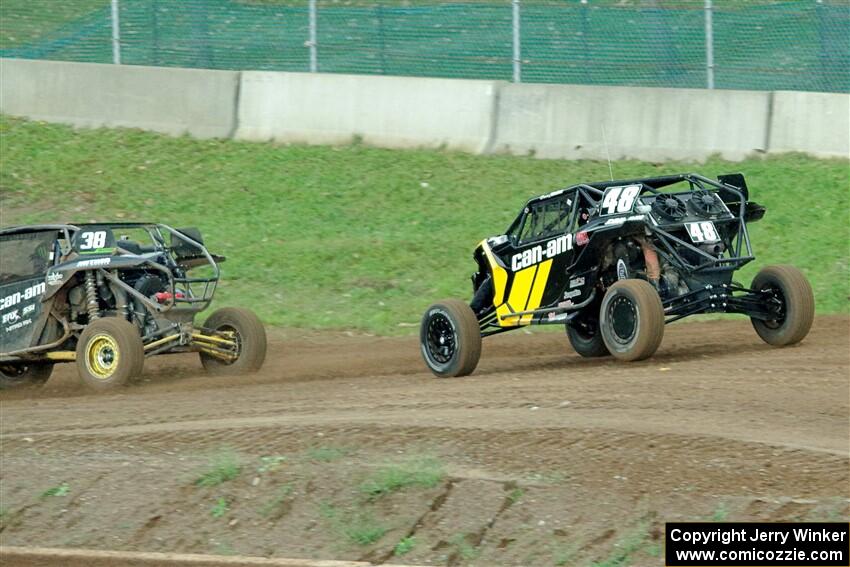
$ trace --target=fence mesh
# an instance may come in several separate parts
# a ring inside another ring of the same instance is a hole
[[[716,88],[850,92],[850,0],[715,0],[711,11],[713,43],[707,45],[705,0],[523,0],[518,11],[521,81],[526,82],[685,87],[704,88],[708,82],[707,49],[713,52]],[[440,1],[432,0],[316,0],[316,52],[318,72],[356,73],[512,80],[514,69],[514,14],[511,0]],[[308,0],[118,0],[120,57],[123,64],[232,69],[310,71],[310,10]],[[0,56],[110,63],[114,60],[111,0],[4,0],[0,5]]]

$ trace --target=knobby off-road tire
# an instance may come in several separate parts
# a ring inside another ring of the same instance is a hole
[[[772,290],[783,304],[784,316],[780,319],[769,321],[751,318],[752,326],[763,341],[774,346],[785,346],[798,343],[807,335],[813,322],[815,307],[812,287],[800,270],[790,265],[776,265],[762,268],[752,281],[751,290]]]
[[[424,314],[420,329],[420,344],[423,357],[428,368],[438,377],[457,377],[471,374],[475,369],[480,358],[482,340],[479,323],[473,311],[465,302],[454,299],[446,299],[431,305]]]
[[[659,295],[652,285],[643,280],[633,279],[619,280],[608,289],[603,299],[600,310],[600,330],[606,347],[615,358],[625,361],[643,360],[653,355],[662,342],[665,322],[663,308]]]
[[[566,325],[566,334],[573,349],[581,356],[587,358],[595,358],[611,355],[605,344],[600,331],[598,316],[583,316],[581,320]]]
[[[40,386],[47,382],[53,370],[53,363],[33,364],[5,363],[7,364],[0,364],[0,390]]]
[[[264,325],[252,311],[241,308],[223,308],[213,312],[205,322],[203,327],[208,330],[232,333],[236,340],[238,347],[238,357],[231,363],[203,352],[200,353],[200,359],[203,366],[208,373],[215,375],[232,375],[252,373],[257,372],[262,366],[266,357],[267,341]]]
[[[144,362],[144,347],[139,331],[134,325],[122,319],[111,317],[98,319],[87,326],[81,335],[76,348],[76,362],[79,376],[84,385],[97,390],[106,390],[120,386],[142,374]]]

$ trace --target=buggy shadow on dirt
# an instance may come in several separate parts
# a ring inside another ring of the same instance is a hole
[[[751,200],[742,174],[721,175],[717,181],[692,173],[651,178],[580,184],[530,199],[505,234],[483,240],[473,254],[479,270],[472,276],[474,296],[470,303],[452,299],[436,303],[427,309],[420,327],[421,352],[428,367],[436,376],[461,376],[473,372],[480,357],[482,337],[530,325],[565,325],[570,344],[583,357],[611,356],[628,361],[649,358],[662,342],[664,324],[700,313],[737,313],[749,316],[758,335],[770,345],[783,346],[800,342],[810,330],[814,315],[813,289],[800,271],[789,265],[764,267],[747,287],[733,280],[734,272],[754,259],[746,224],[763,218],[766,209]]]
[[[6,388],[46,382],[56,362],[76,362],[81,380],[94,389],[107,389],[127,382],[142,373],[145,357],[176,352],[198,351],[204,368],[211,373],[239,373],[257,371],[263,365],[266,349],[265,331],[259,319],[249,310],[228,307],[213,312],[202,327],[194,324],[195,316],[210,305],[220,275],[219,264],[224,258],[209,253],[197,228],[175,229],[162,224],[134,223],[108,223],[104,224],[23,226],[0,230],[0,387]]]

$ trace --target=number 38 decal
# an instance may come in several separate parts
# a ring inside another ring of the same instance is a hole
[[[106,231],[95,231],[93,232],[84,232],[80,235],[81,241],[79,247],[82,250],[89,250],[102,248],[106,245],[107,235]]]
[[[111,247],[115,246],[114,235],[109,227],[85,227],[88,229],[78,233],[74,236],[73,243],[74,249],[83,254],[96,254],[104,253],[111,251]]]
[[[701,222],[693,222],[685,224],[686,228],[691,239],[694,243],[715,242],[720,240],[713,222],[709,221],[705,221]]]
[[[609,215],[619,213],[630,213],[641,188],[641,185],[630,185],[628,186],[620,186],[610,187],[605,191],[602,201],[603,215]]]

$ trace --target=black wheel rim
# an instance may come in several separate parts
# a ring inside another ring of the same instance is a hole
[[[627,297],[623,295],[617,295],[611,302],[608,307],[607,314],[611,323],[611,327],[615,339],[622,344],[627,344],[633,339],[637,331],[638,321],[637,310],[633,302]]]
[[[436,362],[440,364],[445,364],[451,361],[456,351],[456,337],[453,325],[445,314],[438,312],[431,315],[428,325],[427,334],[427,344],[429,356]]]

